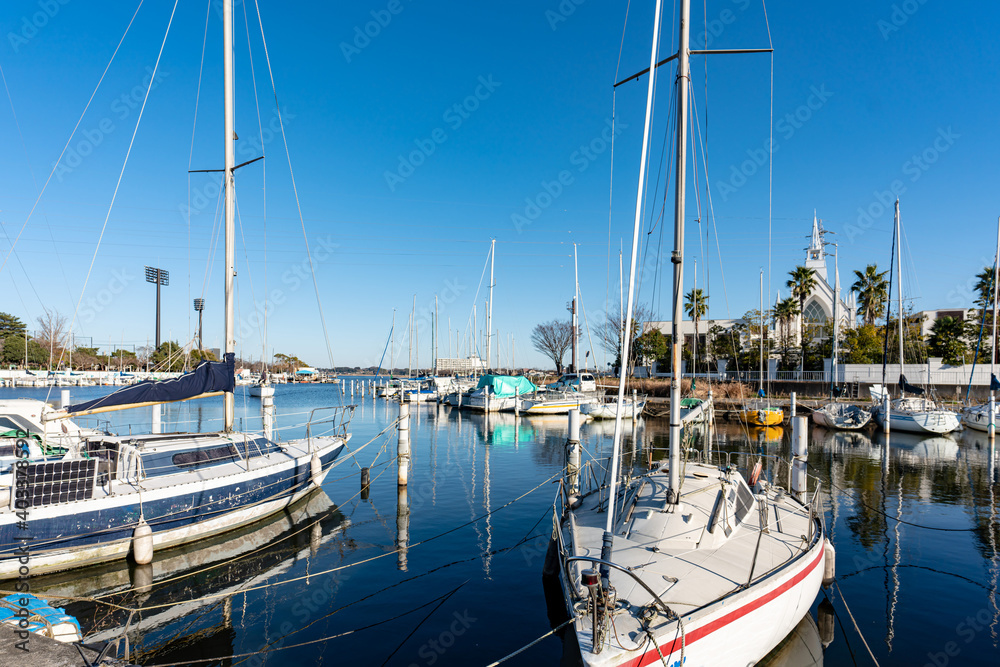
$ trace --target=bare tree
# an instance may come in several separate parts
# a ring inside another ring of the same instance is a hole
[[[41,345],[49,352],[49,367],[51,368],[54,362],[59,362],[68,342],[67,318],[56,311],[46,309],[43,315],[37,318],[39,329],[36,338]]]
[[[624,320],[621,314],[621,304],[617,304],[605,316],[604,320],[595,329],[601,346],[609,352],[614,353],[619,360],[621,356],[622,334],[624,327]],[[644,305],[635,303],[633,313],[632,332],[631,341],[635,341],[636,337],[642,333],[644,324],[652,320],[652,311]]]
[[[554,361],[556,372],[561,374],[563,370],[563,358],[572,345],[573,339],[572,325],[569,321],[553,321],[537,325],[532,331],[531,340],[534,348]]]

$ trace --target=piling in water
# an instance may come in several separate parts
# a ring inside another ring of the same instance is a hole
[[[399,416],[397,458],[398,477],[397,482],[399,486],[406,486],[408,482],[408,473],[410,454],[410,440],[409,425],[410,421],[408,404],[402,401],[400,403]]]

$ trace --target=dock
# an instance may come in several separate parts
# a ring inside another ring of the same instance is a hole
[[[98,665],[109,667],[137,667],[115,658],[106,658],[97,663],[99,652],[87,647],[64,643],[31,632],[29,639],[23,641],[14,627],[0,623],[0,665],[15,667],[19,665],[34,667],[90,667]],[[27,640],[27,652],[16,645]]]

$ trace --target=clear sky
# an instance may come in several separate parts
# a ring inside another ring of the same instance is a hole
[[[493,323],[506,365],[513,336],[516,365],[551,366],[528,342],[535,324],[565,318],[573,290],[573,242],[578,244],[581,296],[591,329],[618,300],[617,251],[623,241],[627,271],[647,79],[621,86],[614,97],[611,84],[648,66],[654,2],[628,3],[581,0],[481,3],[404,0],[298,4],[258,0],[294,175],[336,365],[377,364],[395,315],[398,346],[416,297],[420,363],[431,361],[430,308],[439,296],[441,356],[467,351],[473,303],[483,329],[488,275],[481,281],[491,238],[497,239]],[[688,199],[686,290],[697,258],[699,288],[709,284],[711,318],[737,317],[758,304],[758,271],[770,267],[768,303],[803,257],[814,209],[839,245],[842,281],[869,262],[888,269],[894,189],[900,198],[905,239],[904,286],[916,309],[971,306],[970,278],[992,260],[996,238],[997,131],[1000,7],[984,3],[925,0],[807,3],[784,0],[766,5],[774,56],[773,117],[769,55],[711,55],[692,58],[699,201]],[[168,269],[171,284],[163,289],[163,339],[191,340],[196,324],[191,299],[205,297],[205,345],[222,344],[222,252],[217,174],[186,173],[222,167],[222,28],[220,0],[179,4],[92,271],[86,279],[173,7],[167,0],[146,0],[0,276],[0,308],[32,323],[45,307],[72,316],[87,278],[73,331],[96,346],[143,345],[154,336],[154,287],[144,281],[144,265]],[[79,0],[7,0],[0,11],[0,60],[9,93],[0,103],[0,241],[5,259],[139,3],[90,3]],[[241,356],[259,358],[263,345],[254,309],[269,311],[267,352],[294,353],[315,366],[329,363],[253,1],[236,0],[237,160],[267,159],[239,170],[238,316]],[[673,69],[663,67],[657,82],[643,248],[648,251],[639,300],[668,320],[673,211],[668,181]],[[710,48],[766,48],[770,42],[762,4],[751,0],[713,0],[692,7],[693,48],[702,48],[707,22]],[[660,58],[672,53],[677,37],[675,1],[666,0]],[[774,147],[771,243],[768,232],[768,140]],[[405,342],[397,353],[397,366],[408,362]],[[707,212],[706,171],[715,219]],[[598,363],[611,361],[594,341]],[[617,120],[612,161],[610,120]]]

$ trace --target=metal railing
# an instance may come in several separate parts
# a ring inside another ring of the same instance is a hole
[[[308,420],[306,424],[306,438],[308,446],[312,450],[313,427],[325,424],[330,424],[331,428],[323,433],[325,437],[340,437],[346,439],[348,435],[347,430],[357,405],[348,405],[344,406],[332,406],[315,408],[310,411]],[[319,420],[315,420],[315,414],[321,411],[333,411],[332,415]]]

